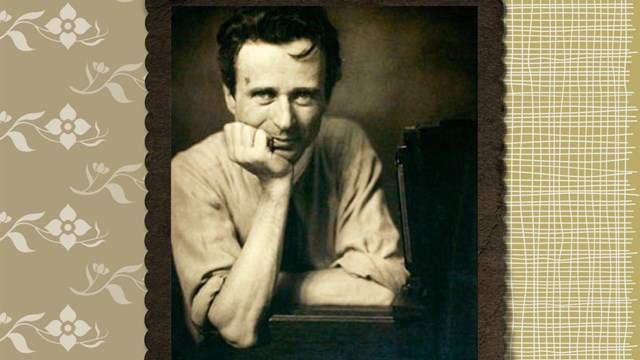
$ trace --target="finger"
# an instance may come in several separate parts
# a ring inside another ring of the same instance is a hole
[[[267,133],[261,129],[257,129],[254,136],[254,147],[258,149],[264,149],[268,147],[268,138],[269,140]]]
[[[224,127],[224,132],[225,140],[227,148],[227,152],[230,159],[235,161],[235,149],[233,135],[233,123],[227,123]]]
[[[246,125],[242,127],[242,145],[250,148],[254,146],[254,136],[257,129],[251,126],[246,126]]]
[[[242,130],[243,124],[237,122],[233,124],[233,128],[232,133],[234,145],[237,148],[243,146],[242,135]]]

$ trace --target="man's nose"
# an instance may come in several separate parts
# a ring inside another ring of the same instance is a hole
[[[277,103],[275,107],[273,117],[273,121],[279,130],[283,131],[287,130],[292,127],[295,120],[294,114],[292,110],[292,105],[288,98],[284,97],[278,99]]]

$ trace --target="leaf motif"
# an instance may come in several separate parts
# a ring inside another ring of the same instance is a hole
[[[28,214],[21,217],[16,221],[18,222],[28,222],[38,220],[45,214],[45,212],[42,212],[38,213]]]
[[[125,196],[123,188],[119,185],[114,183],[111,183],[106,185],[107,190],[108,189],[112,196],[115,201],[121,204],[123,204],[132,203]]]
[[[90,46],[95,46],[106,40],[103,38],[101,38],[94,41],[89,41],[85,40],[79,41],[85,45]]]
[[[26,139],[22,133],[16,131],[12,131],[8,133],[7,134],[12,141],[14,145],[19,151],[24,152],[30,152],[36,150],[29,147],[26,141]]]
[[[139,264],[137,265],[131,265],[123,267],[115,272],[117,273],[115,274],[126,273],[132,273],[137,271],[142,268],[143,264]]]
[[[139,163],[139,164],[126,165],[122,167],[117,170],[118,173],[130,173],[135,171],[141,168],[142,164],[143,163]]]
[[[18,333],[10,333],[6,335],[9,338],[18,352],[22,353],[32,353],[35,352],[28,347],[25,339],[24,336]]]
[[[19,50],[27,52],[28,51],[33,51],[34,49],[30,47],[29,46],[24,35],[24,34],[19,31],[13,30],[14,31],[9,31],[7,34],[12,40],[14,44]]]
[[[142,61],[141,63],[131,64],[124,65],[118,68],[114,73],[125,72],[131,72],[136,70],[140,68],[143,64]]]
[[[109,83],[105,85],[115,100],[120,103],[128,103],[132,101],[125,97],[125,95],[124,90],[120,84],[116,83]]]
[[[85,69],[86,74],[90,84],[92,81],[93,83],[94,79],[90,71],[88,64],[86,64]]]
[[[11,239],[11,240],[13,244],[17,250],[23,253],[29,253],[35,251],[28,247],[26,240],[22,234],[17,232],[11,232],[6,235]]]
[[[77,295],[86,296],[87,296],[84,292],[76,290],[73,288],[69,287],[70,291],[75,294]]]
[[[82,142],[82,144],[88,147],[94,147],[105,141],[104,139],[100,139],[94,142]]]
[[[80,344],[85,347],[88,348],[95,348],[99,346],[100,345],[106,341],[102,340],[101,340],[94,343],[89,344],[81,343]]]
[[[42,16],[45,11],[42,11],[38,12],[33,12],[27,13],[19,17],[16,21],[16,23],[21,21],[24,20],[33,20],[38,18]]]
[[[89,284],[93,284],[93,280],[94,281],[91,275],[88,264],[85,269],[85,273],[87,278],[89,282]]]
[[[87,164],[85,168],[85,173],[88,180],[89,184],[92,184],[93,180],[90,172],[89,167]]]
[[[114,300],[119,304],[131,304],[131,302],[126,299],[123,289],[118,285],[114,284],[109,284],[105,286],[107,287],[106,288],[109,292]]]
[[[27,322],[32,322],[40,320],[45,314],[46,313],[41,313],[37,314],[32,314],[24,316],[17,321],[16,323]]]
[[[134,282],[137,287],[141,290],[143,291],[147,291],[146,287],[143,284],[136,281],[137,282]]]
[[[24,115],[20,117],[17,121],[30,121],[39,119],[43,116],[45,112],[43,110],[42,112],[34,113],[29,113]]]
[[[105,242],[105,240],[100,240],[93,243],[87,243],[81,242],[80,244],[84,246],[89,248],[93,248],[96,247]]]

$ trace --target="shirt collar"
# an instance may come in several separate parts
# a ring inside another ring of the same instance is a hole
[[[301,156],[294,165],[294,180],[293,178],[294,183],[297,183],[310,163],[311,155],[313,151],[314,143],[311,143],[305,150]]]

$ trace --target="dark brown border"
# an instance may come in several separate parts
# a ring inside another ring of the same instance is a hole
[[[503,198],[505,187],[503,179],[505,170],[503,159],[505,149],[503,140],[505,133],[503,101],[505,90],[502,80],[504,75],[503,5],[500,0],[483,1],[465,0],[381,1],[334,0],[330,1],[304,1],[305,5],[343,6],[404,5],[478,6],[478,359],[503,359],[506,350],[503,335],[506,329],[504,317],[506,308],[504,297],[506,293],[504,253],[505,209]],[[146,40],[147,51],[146,66],[149,73],[146,79],[148,94],[146,101],[148,113],[146,120],[148,134],[145,141],[148,152],[146,163],[148,171],[146,182],[148,192],[145,201],[148,211],[145,221],[148,231],[145,242],[148,251],[145,261],[148,272],[145,279],[148,290],[145,301],[148,311],[145,317],[147,332],[144,342],[148,349],[144,359],[171,359],[171,303],[170,191],[171,126],[170,117],[170,64],[171,45],[170,41],[171,5],[239,5],[238,2],[211,0],[146,0],[147,13],[146,26],[149,33]],[[245,2],[254,5],[301,5],[301,1],[255,1]]]

